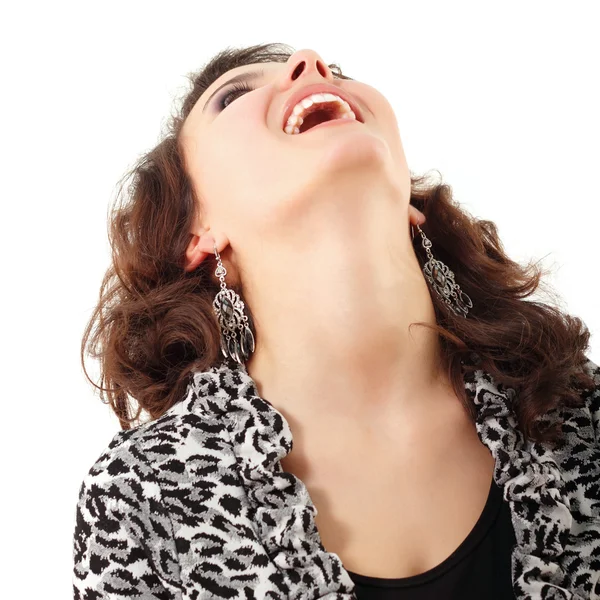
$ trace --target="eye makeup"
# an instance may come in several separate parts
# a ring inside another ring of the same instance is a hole
[[[252,91],[256,89],[254,86],[248,85],[245,81],[240,83],[236,83],[225,93],[220,97],[216,103],[218,110],[222,110],[228,106],[232,102],[226,102],[229,98],[233,97],[237,97],[242,92]]]
[[[244,83],[258,79],[264,76],[264,69],[260,69],[256,71],[252,71],[241,73],[235,76],[220,86],[213,92],[205,103],[203,109],[203,113],[211,102],[214,96],[221,90],[225,87],[231,85],[231,84]]]

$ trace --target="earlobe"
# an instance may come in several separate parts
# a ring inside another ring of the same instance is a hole
[[[411,240],[414,240],[415,233],[414,226],[423,224],[426,219],[424,214],[413,206],[409,204],[409,229],[411,237]]]
[[[409,203],[409,221],[411,225],[420,225],[424,223],[426,219],[425,215],[415,207]]]
[[[185,261],[184,272],[190,272],[196,269],[205,258],[210,255],[214,255],[214,247],[215,241],[212,235],[205,232],[199,236],[193,233],[192,239],[189,244],[185,254]]]
[[[185,252],[185,259],[184,272],[190,272],[196,269],[200,262],[198,248],[197,244],[191,242]]]

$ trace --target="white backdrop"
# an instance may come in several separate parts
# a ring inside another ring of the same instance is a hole
[[[554,270],[550,283],[561,294],[567,311],[582,318],[593,334],[590,358],[600,363],[598,280],[600,194],[597,179],[600,160],[599,44],[597,2],[505,1],[501,2],[368,2],[358,4],[303,2],[214,2],[105,2],[20,2],[2,10],[0,43],[2,66],[2,237],[2,446],[4,547],[2,596],[9,598],[67,598],[71,596],[72,535],[78,486],[89,468],[117,431],[119,425],[82,374],[79,358],[81,335],[97,299],[101,279],[109,261],[105,216],[119,178],[139,155],[157,142],[160,129],[185,84],[185,76],[224,47],[276,41],[317,50],[328,63],[339,62],[344,72],[383,91],[396,110],[409,167],[416,173],[438,168],[461,204],[476,216],[495,221],[509,255],[516,260],[540,259]]]

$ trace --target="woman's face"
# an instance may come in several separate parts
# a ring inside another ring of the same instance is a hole
[[[243,248],[255,244],[299,224],[298,219],[305,219],[312,198],[322,202],[324,190],[334,195],[339,191],[354,189],[354,185],[384,177],[397,189],[399,201],[408,206],[410,194],[410,177],[393,108],[383,95],[365,83],[336,77],[317,53],[311,50],[302,50],[293,54],[286,63],[264,63],[247,65],[230,70],[217,79],[199,99],[187,118],[182,131],[182,138],[189,174],[203,208],[202,227],[224,232],[232,245]],[[329,83],[348,94],[360,111],[363,122],[355,121],[312,129],[298,135],[290,135],[283,130],[284,111],[291,95],[308,85]],[[222,86],[235,76],[261,69],[263,74],[247,83],[253,91],[235,91],[231,85]]]

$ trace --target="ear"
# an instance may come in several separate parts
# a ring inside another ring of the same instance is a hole
[[[426,219],[425,215],[415,207],[411,204],[409,204],[409,217],[410,225],[420,225],[424,223]]]
[[[215,239],[207,230],[199,235],[193,234],[185,254],[185,262],[184,271],[189,272],[195,270],[198,266],[206,257],[210,255],[214,256]]]

